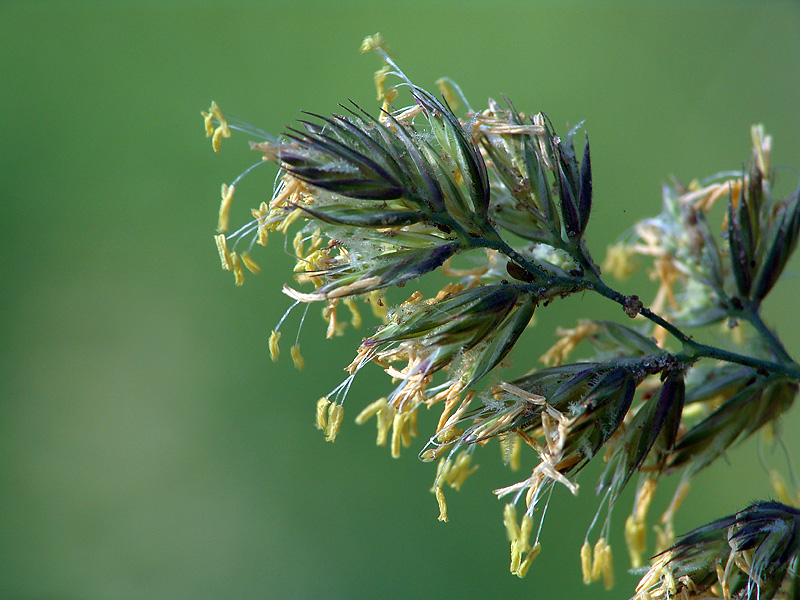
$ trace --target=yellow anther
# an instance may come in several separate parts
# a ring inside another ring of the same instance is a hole
[[[233,269],[233,264],[230,252],[227,247],[227,241],[224,234],[215,235],[215,240],[219,254],[223,270],[232,271]]]
[[[290,354],[293,361],[295,367],[299,370],[303,370],[305,365],[305,361],[301,354],[299,345],[293,345],[290,350]]]
[[[268,242],[268,229],[264,224],[260,224],[258,228],[258,236],[257,243],[262,246],[267,246]]]
[[[266,202],[262,202],[259,208],[252,208],[251,213],[254,219],[258,220],[258,231],[257,229],[258,236],[257,243],[263,246],[266,246],[268,242],[268,229],[266,219],[270,211],[268,204]]]
[[[371,36],[365,37],[361,44],[360,51],[361,53],[365,53],[376,49],[377,48],[383,49],[385,52],[385,42],[381,34],[378,32]]]
[[[633,513],[634,519],[638,522],[644,522],[646,518],[650,504],[654,496],[657,485],[657,479],[654,477],[647,477],[638,488],[636,494]]]
[[[251,273],[256,274],[260,274],[261,270],[260,266],[254,261],[248,252],[242,252],[241,256],[241,260],[244,265]]]
[[[436,487],[435,491],[435,495],[438,505],[439,509],[439,513],[438,520],[446,522],[448,521],[447,510],[444,493],[440,487]]]
[[[393,126],[389,123],[389,119],[387,115],[391,114],[393,110],[392,103],[398,95],[396,88],[392,87],[387,90],[384,95],[380,113],[379,121],[384,125],[388,124],[390,128]]]
[[[441,443],[447,443],[456,439],[463,434],[463,430],[455,427],[451,427],[446,430],[439,432],[436,437],[437,441]]]
[[[276,230],[286,235],[288,229],[295,221],[301,217],[303,213],[302,209],[297,208],[286,215],[279,225],[276,228]]]
[[[316,407],[316,428],[323,431],[327,430],[327,414],[328,408],[330,404],[330,400],[326,397],[323,397],[318,400]]]
[[[451,109],[455,110],[459,104],[458,98],[456,97],[451,83],[446,78],[440,78],[436,83],[440,92]]]
[[[316,229],[313,233],[311,237],[311,243],[309,249],[309,254],[315,251],[320,249],[324,241],[320,229]]]
[[[593,581],[599,580],[602,576],[604,583],[604,588],[608,590],[612,588],[614,583],[613,574],[613,566],[612,562],[613,558],[611,548],[606,542],[605,537],[600,537],[595,545],[593,555],[593,562],[591,575]]]
[[[637,521],[633,515],[629,515],[625,524],[625,540],[629,552],[632,569],[636,569],[642,566],[642,554],[646,548],[646,528],[645,523],[641,521]]]
[[[381,319],[384,323],[387,322],[387,315],[388,309],[384,301],[383,290],[373,290],[367,295],[368,301],[372,309],[373,315]]]
[[[339,301],[338,299],[333,299],[328,301],[327,305],[323,310],[323,316],[328,322],[328,326],[326,332],[326,339],[332,339],[337,334],[339,330],[337,318],[337,308]]]
[[[516,573],[519,578],[524,578],[526,575],[533,560],[538,556],[541,551],[541,545],[538,541],[521,562],[518,568]]]
[[[520,540],[521,529],[517,521],[517,515],[515,506],[511,503],[505,505],[503,513],[503,523],[504,523],[509,541],[514,542]]]
[[[637,270],[638,266],[637,262],[633,259],[634,253],[632,248],[622,243],[607,246],[606,257],[602,265],[603,272],[611,273],[616,279],[621,280],[627,279],[631,275]]]
[[[517,574],[520,566],[521,560],[521,552],[519,549],[517,540],[511,541],[510,551],[511,553],[510,572],[513,574]]]
[[[325,431],[326,435],[326,441],[334,442],[340,428],[343,418],[343,407],[337,403],[331,403],[328,410],[328,420],[327,427]]]
[[[377,414],[387,406],[387,398],[382,397],[366,406],[357,416],[355,420],[355,424],[361,425],[365,423],[368,419]]]
[[[387,404],[387,405],[378,412],[377,419],[377,434],[376,445],[381,446],[386,445],[388,438],[388,434],[393,425],[395,413],[395,409]]]
[[[437,471],[433,486],[429,489],[433,494],[438,486],[439,487],[440,481],[446,481],[451,465],[451,461],[445,458],[441,458],[437,466]]]
[[[516,471],[519,470],[520,464],[520,453],[522,445],[522,438],[515,435],[510,440],[510,448],[508,456],[508,463],[512,471]]]
[[[663,527],[656,526],[652,527],[656,534],[655,547],[655,553],[657,554],[664,551],[673,545],[675,538],[673,523],[671,521]]]
[[[351,313],[351,323],[352,327],[357,329],[361,327],[362,321],[361,315],[359,311],[353,298],[344,298],[343,303],[347,306]]]
[[[391,456],[394,458],[399,458],[400,456],[401,441],[402,431],[407,415],[397,411],[394,416],[392,425],[391,448]]]
[[[670,529],[672,529],[672,523],[674,516],[682,502],[685,498],[690,488],[690,485],[688,481],[684,481],[679,484],[667,509],[662,515],[660,519],[661,523],[665,525]]]
[[[588,585],[593,581],[592,568],[592,561],[591,548],[588,541],[585,541],[580,551],[581,568],[583,577],[584,584]]]
[[[377,100],[382,100],[385,96],[385,83],[387,76],[391,70],[390,65],[386,65],[374,73],[374,82],[376,87],[377,95]]]
[[[211,112],[202,111],[201,114],[204,120],[204,125],[206,133],[206,137],[211,137],[214,132],[215,126],[213,121],[214,117],[213,113]],[[212,112],[216,104],[216,103],[212,102],[211,108]]]
[[[215,152],[219,152],[221,139],[222,137],[229,138],[231,135],[229,127],[224,116],[216,103],[212,101],[211,105],[208,112],[202,112],[206,133],[206,137],[212,137],[212,146]],[[214,124],[214,119],[219,123],[215,128]]]
[[[770,483],[779,501],[788,505],[793,505],[793,499],[790,494],[788,488],[784,479],[778,471],[773,469],[769,472],[770,479]]]
[[[280,352],[278,343],[282,334],[283,333],[272,330],[270,335],[269,342],[269,350],[271,359],[274,363],[278,360]]]
[[[460,453],[455,462],[450,469],[447,478],[449,485],[458,491],[462,488],[461,487],[467,478],[478,469],[478,466],[470,467],[471,463],[471,455],[466,452]]]
[[[428,449],[423,451],[420,455],[420,460],[423,462],[431,462],[437,458],[437,449]]]
[[[221,141],[222,137],[230,138],[230,133],[228,129],[226,124],[224,127],[220,126],[216,128],[212,136],[212,146],[215,152],[219,152],[221,147]]]
[[[411,413],[404,413],[404,417],[401,428],[400,432],[400,436],[403,447],[409,447],[411,443],[411,433],[410,429]]]
[[[305,237],[302,231],[298,231],[295,236],[293,240],[293,247],[295,251],[295,255],[299,258],[305,258],[303,246],[304,241]]]
[[[522,519],[520,531],[520,548],[522,552],[526,552],[531,548],[529,540],[534,526],[534,521],[532,517],[527,514],[525,514]]]
[[[231,255],[231,259],[233,271],[235,279],[235,285],[242,286],[244,282],[244,276],[243,272],[242,263],[239,256],[235,251]]]
[[[724,600],[731,600],[731,594],[730,585],[728,579],[725,574],[725,570],[721,564],[717,561],[715,568],[716,573],[722,592],[722,596]]]
[[[228,231],[230,210],[235,189],[233,185],[229,186],[223,182],[221,189],[221,202],[219,212],[217,231],[220,233]]]
[[[556,335],[562,336],[539,360],[549,366],[561,366],[577,345],[587,337],[599,331],[600,325],[590,321],[580,321],[578,326],[572,329],[557,328]]]

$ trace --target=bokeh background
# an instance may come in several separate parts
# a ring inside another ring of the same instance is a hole
[[[375,109],[372,72],[380,66],[377,57],[356,52],[363,36],[381,30],[406,72],[425,87],[446,74],[458,81],[476,106],[507,93],[524,112],[545,110],[559,129],[585,119],[592,141],[596,207],[587,236],[597,255],[634,221],[659,210],[661,184],[671,173],[684,180],[742,166],[748,159],[750,123],[763,122],[775,138],[773,159],[784,192],[796,185],[800,163],[800,5],[796,2],[533,2],[508,0],[445,2],[13,2],[0,3],[0,179],[3,188],[0,377],[0,597],[25,599],[340,598],[484,597],[625,598],[634,590],[620,533],[631,498],[623,498],[614,517],[618,586],[610,593],[580,583],[578,551],[596,506],[590,472],[577,499],[557,490],[542,534],[543,552],[522,582],[508,574],[508,552],[499,503],[489,491],[517,480],[501,464],[497,447],[478,453],[481,468],[459,493],[448,493],[450,524],[440,524],[430,488],[435,469],[415,459],[421,440],[399,461],[374,446],[374,429],[352,424],[359,407],[389,389],[376,368],[359,379],[350,394],[342,433],[332,445],[313,428],[314,401],[339,382],[363,331],[327,342],[315,307],[300,336],[307,370],[296,372],[286,354],[277,365],[269,361],[266,339],[290,301],[278,291],[292,265],[277,239],[255,257],[267,271],[238,288],[220,268],[213,241],[220,187],[254,161],[243,135],[224,141],[222,155],[213,155],[199,114],[212,100],[244,120],[277,134],[304,110],[326,113],[348,98]],[[700,476],[677,520],[682,531],[771,494],[752,441]],[[538,324],[515,356],[516,370],[525,370],[552,343],[554,325],[614,314],[601,302],[583,296],[538,312]],[[800,354],[797,305],[799,264],[796,259],[766,305],[767,320],[781,330],[791,351]],[[250,207],[269,195],[274,171],[260,170],[238,187],[232,221],[243,222]],[[798,410],[785,423],[790,454],[798,454]],[[665,484],[653,511],[663,508],[672,491]],[[292,338],[299,312],[284,327]]]

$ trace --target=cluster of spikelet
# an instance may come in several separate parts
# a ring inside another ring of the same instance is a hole
[[[529,447],[538,458],[528,477],[494,492],[510,499],[503,516],[511,546],[511,571],[522,578],[541,549],[542,518],[556,483],[578,494],[577,474],[599,455],[606,464],[596,488],[602,500],[580,553],[584,581],[613,584],[611,549],[607,542],[612,508],[629,481],[636,475],[636,501],[624,527],[633,567],[641,567],[646,550],[647,512],[661,476],[681,472],[673,499],[656,528],[655,558],[637,590],[638,598],[770,598],[797,587],[798,511],[786,503],[762,502],[675,539],[671,519],[688,490],[690,478],[754,432],[770,427],[794,403],[800,368],[759,315],[760,304],[776,283],[796,244],[800,227],[800,197],[777,198],[772,188],[771,141],[759,126],[752,129],[753,155],[749,170],[664,189],[662,214],[635,225],[609,252],[602,270],[623,278],[633,272],[637,255],[652,261],[650,274],[660,287],[649,308],[636,296],[622,295],[605,282],[584,241],[593,202],[591,158],[587,136],[580,160],[574,146],[575,129],[561,138],[543,113],[528,115],[490,100],[486,109],[474,111],[453,82],[440,80],[441,99],[412,83],[391,59],[379,35],[366,39],[361,49],[377,52],[385,63],[375,76],[381,108],[376,117],[353,103],[331,117],[311,114],[279,139],[225,116],[214,102],[203,116],[215,152],[234,129],[255,137],[250,146],[264,157],[223,188],[216,242],[222,264],[241,286],[245,270],[260,272],[251,254],[254,245],[266,246],[270,234],[294,229],[295,283],[282,290],[296,305],[321,302],[330,338],[345,329],[338,309],[347,307],[353,328],[362,324],[357,301],[367,302],[383,324],[360,344],[343,383],[318,401],[316,423],[332,442],[343,421],[345,398],[358,371],[372,363],[383,369],[396,385],[361,411],[355,422],[376,418],[378,445],[389,444],[393,457],[412,444],[419,409],[442,406],[437,427],[419,454],[423,461],[439,460],[434,486],[442,521],[448,519],[443,487],[459,488],[474,470],[473,453],[493,440],[500,441],[510,468],[519,470],[521,450]],[[628,323],[589,321],[558,331],[560,339],[543,358],[545,365],[508,382],[498,373],[518,340],[530,326],[536,309],[569,294],[594,292],[620,305]],[[281,168],[272,199],[252,210],[253,220],[232,234],[227,233],[235,185],[251,170],[270,161]],[[415,291],[403,301],[390,300],[390,291],[437,271],[447,282],[432,298]],[[708,346],[694,339],[701,327],[726,324],[720,343]],[[270,356],[278,358],[281,320],[269,340]],[[711,224],[714,206],[727,201],[720,228]],[[593,549],[588,537],[605,506],[606,513]],[[575,347],[587,348],[590,359],[568,362]],[[401,90],[410,93],[411,106],[395,108]],[[304,366],[297,343],[290,352],[297,368]],[[454,111],[460,103],[466,108],[460,119]]]

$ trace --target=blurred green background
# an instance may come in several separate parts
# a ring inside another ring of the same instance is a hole
[[[610,593],[580,583],[578,551],[596,506],[590,472],[577,499],[557,490],[542,534],[544,550],[523,582],[510,575],[501,504],[489,491],[520,478],[502,467],[496,447],[477,454],[482,467],[459,493],[448,493],[450,524],[440,524],[430,488],[435,469],[416,460],[421,440],[399,462],[374,445],[374,429],[352,424],[359,407],[389,389],[377,368],[365,371],[352,390],[338,443],[327,444],[313,426],[314,402],[339,382],[363,331],[326,342],[322,320],[310,317],[300,339],[308,367],[298,374],[288,359],[289,339],[279,364],[269,362],[266,339],[290,301],[278,291],[292,265],[277,239],[255,257],[268,271],[239,288],[221,271],[213,242],[220,188],[254,160],[243,135],[224,142],[222,155],[213,155],[199,114],[214,98],[224,110],[276,134],[306,110],[327,113],[349,98],[375,109],[372,75],[380,61],[356,52],[363,36],[381,30],[405,71],[424,87],[446,74],[460,83],[475,107],[507,93],[523,112],[545,110],[559,129],[584,119],[592,141],[596,207],[587,237],[597,255],[635,220],[659,211],[660,185],[671,173],[685,180],[739,167],[749,158],[749,124],[762,121],[775,138],[773,158],[785,192],[795,186],[800,162],[800,8],[797,2],[430,2],[5,2],[0,5],[0,104],[2,108],[0,179],[3,183],[0,457],[0,597],[25,599],[186,598],[461,598],[523,595],[533,598],[626,598],[635,584],[619,534],[631,499],[623,498],[614,517],[618,586]],[[771,494],[751,442],[700,476],[676,523],[683,530]],[[552,343],[554,325],[611,314],[603,303],[584,296],[538,312],[538,326],[514,359],[520,371]],[[795,259],[765,308],[768,321],[778,326],[795,355],[800,354],[800,328],[796,316],[799,262]],[[269,195],[273,173],[262,169],[238,186],[232,222],[244,222],[250,207]],[[784,425],[792,433],[800,423],[797,409]],[[287,322],[285,341],[294,334],[298,314]],[[798,455],[796,436],[786,435],[791,453]],[[663,485],[656,509],[672,495]]]

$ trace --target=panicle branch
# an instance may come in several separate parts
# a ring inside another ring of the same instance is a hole
[[[771,597],[796,584],[798,511],[784,504],[761,502],[674,540],[672,520],[693,476],[751,433],[771,428],[795,401],[800,368],[761,317],[760,305],[776,284],[796,246],[800,230],[800,190],[783,199],[774,193],[770,138],[759,125],[752,129],[753,152],[749,167],[685,185],[675,182],[664,187],[661,214],[634,225],[610,250],[603,269],[619,277],[632,273],[637,255],[652,263],[650,275],[659,288],[649,307],[636,295],[625,296],[606,283],[585,242],[594,201],[589,135],[575,148],[577,128],[560,137],[545,113],[522,113],[507,99],[473,111],[456,83],[440,80],[441,98],[414,84],[390,57],[381,36],[367,38],[361,48],[378,53],[385,65],[374,75],[381,108],[374,114],[351,102],[329,117],[308,112],[279,139],[230,118],[214,102],[202,118],[215,152],[234,129],[252,135],[251,148],[280,169],[272,198],[252,210],[252,221],[227,235],[235,188],[255,164],[223,189],[215,242],[223,269],[234,272],[236,285],[262,269],[251,255],[255,245],[266,246],[271,235],[293,230],[294,276],[282,289],[296,304],[323,303],[328,337],[343,334],[342,305],[347,306],[354,329],[363,322],[356,301],[369,303],[381,325],[361,341],[343,383],[317,402],[316,424],[334,442],[343,421],[343,403],[358,372],[372,363],[385,371],[395,386],[360,412],[355,422],[377,419],[377,445],[389,445],[395,458],[413,442],[420,407],[442,407],[437,427],[419,453],[423,461],[439,461],[433,487],[441,520],[448,520],[444,487],[458,490],[473,471],[475,451],[496,439],[512,471],[519,468],[522,449],[530,447],[533,464],[527,477],[494,490],[498,497],[509,498],[503,517],[511,545],[511,572],[522,578],[541,549],[539,538],[550,496],[557,483],[578,494],[577,475],[598,456],[606,463],[595,489],[601,501],[580,554],[585,581],[613,582],[609,538],[612,510],[625,486],[637,475],[636,500],[624,528],[633,567],[639,567],[646,549],[647,512],[662,477],[678,470],[682,475],[670,507],[661,517],[652,567],[637,590],[637,598]],[[594,292],[622,306],[628,324],[583,319],[575,328],[558,328],[559,341],[542,358],[546,365],[506,382],[500,373],[540,307],[577,292]],[[403,301],[389,299],[394,290],[436,272],[447,279],[439,292],[427,298],[417,289]],[[720,322],[728,326],[709,346],[694,338]],[[271,334],[268,352],[277,360],[283,317]],[[296,342],[290,353],[298,369],[306,364]],[[592,552],[588,536],[606,508]],[[395,107],[401,91],[407,91],[410,105]],[[570,354],[580,348],[584,358],[570,362]],[[455,111],[460,101],[468,108],[460,117]]]

